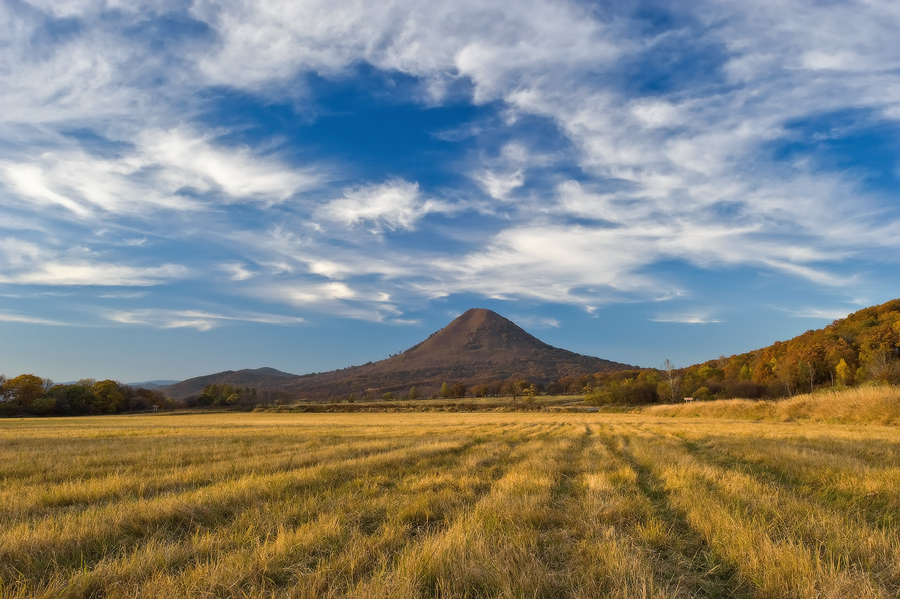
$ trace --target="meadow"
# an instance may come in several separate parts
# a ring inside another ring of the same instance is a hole
[[[739,399],[656,405],[643,408],[639,411],[649,415],[658,416],[731,418],[757,420],[797,421],[854,424],[871,424],[900,425],[900,386],[862,386],[835,390],[825,389],[777,401]]]
[[[323,414],[225,413],[2,420],[0,431],[0,598],[50,597],[378,597],[865,598],[900,597],[900,429],[891,426],[681,417],[649,414],[495,413]]]

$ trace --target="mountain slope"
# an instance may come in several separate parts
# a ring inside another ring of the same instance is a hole
[[[682,371],[682,392],[688,396],[709,397],[780,397],[824,387],[851,385],[864,382],[900,383],[900,299],[857,311],[818,330],[811,330],[791,339],[752,351],[689,366]]]
[[[244,369],[236,371],[229,370],[213,374],[196,377],[160,388],[167,396],[177,400],[199,395],[207,385],[223,385],[227,384],[233,387],[247,387],[259,389],[283,389],[286,381],[297,378],[297,375],[286,373],[272,368],[265,367],[256,369]]]
[[[260,377],[257,371],[232,371],[191,379],[170,387],[166,390],[171,397],[178,399],[199,393],[206,384],[227,384],[288,391],[292,396],[312,398],[345,397],[351,394],[378,396],[388,391],[404,394],[414,385],[425,395],[433,393],[444,383],[462,383],[468,386],[512,378],[526,379],[535,383],[546,383],[561,377],[635,368],[629,365],[579,354],[550,346],[531,335],[509,320],[492,311],[484,309],[471,309],[425,340],[401,353],[381,361],[329,372],[297,376],[274,371],[278,376]]]
[[[492,311],[484,309],[470,309],[448,325],[425,340],[402,353],[378,362],[332,372],[303,376],[287,387],[300,395],[312,397],[369,393],[375,394],[387,391],[404,393],[413,385],[427,394],[437,390],[443,382],[460,382],[469,386],[515,377],[545,384],[560,377],[635,368],[629,365],[579,354],[550,346],[531,335],[507,319]]]

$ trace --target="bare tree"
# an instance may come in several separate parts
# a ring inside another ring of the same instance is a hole
[[[900,380],[900,361],[896,356],[895,352],[891,350],[885,350],[874,354],[868,362],[867,369],[869,376],[876,381],[888,383],[894,383]]]
[[[674,403],[676,399],[680,399],[680,391],[681,377],[670,360],[666,359],[661,369],[661,373],[663,380],[666,395],[669,403]]]
[[[815,381],[816,373],[815,367],[812,361],[809,361],[805,363],[801,362],[798,366],[798,370],[801,367],[805,367],[806,373],[800,372],[801,376],[805,374],[810,386],[810,393],[814,392],[814,385]]]

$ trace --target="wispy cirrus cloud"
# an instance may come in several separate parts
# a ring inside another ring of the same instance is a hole
[[[51,326],[71,326],[71,324],[63,321],[32,316],[8,312],[4,311],[0,311],[0,322],[16,323]]]
[[[141,134],[140,157],[152,167],[160,169],[160,178],[166,181],[173,189],[190,188],[202,193],[212,190],[219,190],[228,198],[239,201],[260,200],[269,204],[284,201],[296,193],[316,187],[322,183],[323,174],[311,168],[289,168],[278,160],[256,155],[245,147],[218,148],[196,133],[175,129],[163,131],[148,131]]]
[[[226,314],[201,310],[153,309],[137,309],[134,310],[109,311],[103,314],[106,319],[113,322],[129,325],[141,325],[164,329],[185,328],[192,328],[201,331],[206,331],[230,322],[241,322],[274,325],[298,325],[307,321],[301,317],[259,313],[242,313]]]
[[[151,286],[174,280],[187,278],[191,272],[186,266],[175,264],[167,264],[151,267],[144,267],[102,262],[71,262],[49,261],[37,264],[34,270],[22,271],[6,274],[0,274],[0,283],[15,284],[66,286]]]
[[[712,317],[708,314],[700,313],[685,313],[681,314],[670,314],[662,315],[649,319],[653,322],[687,324],[711,324],[722,323],[723,320]]]
[[[119,151],[110,156],[100,156],[85,151],[69,142],[62,148],[57,147],[25,160],[15,158],[0,159],[0,180],[22,200],[33,202],[39,207],[58,206],[83,218],[102,218],[108,214],[119,215],[147,214],[150,210],[201,211],[206,203],[215,205],[224,202],[260,202],[267,205],[284,201],[297,193],[320,185],[324,176],[313,168],[290,168],[276,158],[255,156],[246,148],[224,148],[216,146],[203,136],[189,131],[176,129],[167,131],[151,130],[142,132],[133,147]],[[201,200],[197,194],[215,194],[212,200]]]
[[[183,264],[167,263],[149,266],[110,261],[82,250],[69,253],[46,247],[21,239],[11,237],[0,241],[0,259],[5,265],[0,271],[0,284],[56,286],[151,286],[187,278],[191,273],[191,269]]]
[[[777,308],[781,311],[786,312],[794,316],[802,318],[808,318],[822,320],[835,320],[847,317],[853,310],[849,310],[845,308],[815,308],[811,307],[798,310],[789,310],[782,308]]]

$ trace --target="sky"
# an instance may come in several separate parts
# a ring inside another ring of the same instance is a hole
[[[294,373],[320,372],[384,358],[412,346],[470,307],[492,308],[551,345],[631,364],[656,368],[669,358],[677,367],[757,348],[818,328],[861,308],[900,297],[900,4],[892,1],[513,1],[195,0],[0,0],[0,374],[32,373],[58,381],[111,378],[122,381],[177,380],[224,370],[267,366]]]

